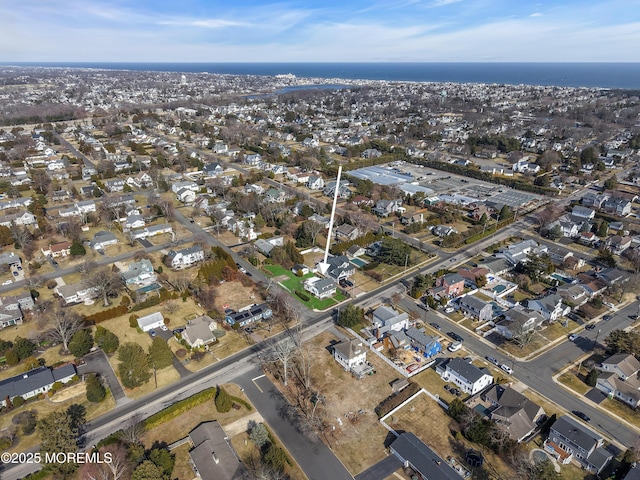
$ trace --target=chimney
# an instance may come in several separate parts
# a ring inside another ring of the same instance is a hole
[[[219,458],[216,456],[215,452],[211,452],[213,453],[211,454],[213,459],[216,464],[220,463],[219,462]]]

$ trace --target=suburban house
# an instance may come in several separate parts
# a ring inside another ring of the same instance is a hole
[[[327,262],[329,265],[327,272],[328,275],[336,280],[346,279],[355,273],[355,267],[349,260],[347,256],[343,255],[337,256],[330,256],[327,258]]]
[[[403,215],[400,220],[403,225],[410,225],[416,223],[423,223],[424,221],[424,215],[425,211],[419,211],[421,212],[416,212],[410,215]]]
[[[632,238],[630,236],[612,235],[606,239],[605,244],[611,251],[614,255],[620,255],[626,250],[631,247],[632,242]]]
[[[150,237],[161,234],[166,233],[174,233],[170,224],[158,224],[130,231],[132,239],[138,239]]]
[[[197,478],[204,480],[234,480],[243,477],[244,468],[232,446],[228,436],[216,420],[201,423],[190,432],[188,439],[193,448],[189,452],[189,463]]]
[[[121,273],[121,276],[125,285],[145,284],[154,282],[157,278],[150,260],[146,259],[143,259],[139,261],[130,263],[125,271]]]
[[[341,180],[338,190],[338,198],[349,198],[351,195],[351,190],[348,188],[349,184],[349,180]],[[323,189],[323,194],[329,197],[333,198],[336,190],[336,180],[326,182],[325,186]]]
[[[336,238],[340,241],[347,241],[354,240],[358,237],[360,233],[357,227],[345,223],[336,228],[335,232]]]
[[[572,210],[571,215],[572,218],[577,221],[588,222],[595,218],[595,209],[578,205],[575,205]]]
[[[321,190],[324,188],[325,184],[323,178],[319,176],[314,175],[310,175],[308,180],[307,182],[307,186],[309,189],[316,190]]]
[[[358,245],[352,245],[352,246],[348,248],[346,252],[345,252],[348,258],[356,258],[361,256],[365,254],[366,253],[366,249]]]
[[[592,473],[599,474],[614,456],[602,447],[604,442],[602,437],[581,423],[566,415],[558,418],[551,427],[549,435],[545,443],[545,449],[556,457],[560,463],[566,464],[575,459],[583,468]]]
[[[193,203],[196,199],[196,192],[193,191],[187,188],[182,188],[176,192],[176,196],[179,201],[183,203]]]
[[[387,332],[392,331],[400,331],[409,328],[410,323],[408,315],[406,312],[400,312],[395,310],[391,307],[383,305],[374,310],[372,317],[372,324],[375,329],[377,329],[377,337],[380,338]]]
[[[131,212],[122,222],[123,231],[129,231],[133,229],[137,229],[145,227],[146,223],[143,217],[139,213],[135,213]]]
[[[495,384],[482,395],[482,399],[492,405],[490,409],[489,418],[507,429],[511,438],[516,441],[520,442],[532,434],[536,429],[538,421],[542,418],[545,413],[542,407],[533,402],[516,390],[508,386]]]
[[[533,330],[540,326],[546,320],[539,312],[519,306],[511,308],[505,312],[503,321],[496,325],[495,331],[504,337],[509,339]]]
[[[196,182],[190,181],[179,181],[175,182],[171,185],[171,189],[173,193],[178,194],[182,189],[186,189],[191,191],[195,193],[200,190],[200,186]]]
[[[415,349],[422,352],[424,357],[430,358],[440,353],[442,347],[438,336],[429,336],[422,330],[414,327],[410,327],[405,330],[405,333],[411,344]]]
[[[35,215],[27,211],[22,212],[4,215],[0,216],[0,225],[3,226],[10,227],[12,224],[26,226],[33,225],[37,223]]]
[[[414,434],[410,432],[403,432],[389,447],[391,453],[400,460],[405,468],[410,468],[420,475],[423,480],[460,480],[461,476],[458,472],[451,467],[448,462],[440,457]]]
[[[268,257],[269,257],[274,247],[279,246],[284,246],[284,238],[281,236],[275,236],[277,237],[272,237],[268,239],[261,239],[263,238],[257,239],[254,243],[254,245],[259,252]]]
[[[59,285],[54,288],[54,292],[64,299],[65,305],[68,305],[85,302],[94,298],[96,294],[96,289],[88,286],[82,281],[74,284]]]
[[[494,255],[498,258],[503,258],[511,264],[515,266],[518,262],[526,261],[529,254],[541,255],[547,252],[547,247],[539,244],[530,238],[529,240],[524,240],[515,244],[510,245]]]
[[[34,300],[29,292],[24,292],[20,294],[0,297],[0,329],[21,324],[22,324],[23,316],[25,311],[30,310],[34,307]]]
[[[203,261],[205,257],[204,251],[200,245],[194,246],[179,250],[178,251],[170,250],[165,259],[164,263],[172,268],[186,268],[191,266],[200,261]]]
[[[154,312],[154,313],[141,317],[137,319],[138,326],[143,332],[147,332],[165,325],[165,321],[163,316],[161,312]]]
[[[596,387],[604,393],[625,403],[633,408],[637,408],[640,404],[640,380],[639,376],[640,368],[640,363],[634,355],[619,353],[611,356],[602,362],[599,368],[600,372],[598,376]]]
[[[328,298],[333,296],[336,292],[336,285],[334,280],[330,278],[323,278],[313,277],[304,281],[303,286],[304,290],[309,292],[319,299]]]
[[[0,253],[0,265],[17,266],[21,265],[21,260],[19,256],[15,252],[11,251],[12,252]]]
[[[458,304],[460,311],[465,315],[477,319],[482,322],[489,321],[493,318],[493,308],[492,304],[472,295],[466,295],[458,299]]]
[[[224,168],[217,162],[213,163],[209,163],[205,164],[203,168],[203,172],[206,176],[211,177],[216,176],[224,172]]]
[[[102,250],[106,247],[112,245],[117,244],[118,240],[114,233],[105,231],[98,231],[94,236],[90,243],[91,248],[98,250]]]
[[[121,192],[124,190],[125,180],[117,178],[116,179],[112,179],[106,180],[104,182],[105,188],[110,192]]]
[[[382,199],[377,202],[375,207],[374,207],[371,212],[381,217],[386,217],[392,214],[398,212],[403,213],[407,210],[402,206],[402,199],[388,200]]]
[[[139,172],[136,176],[127,178],[126,184],[139,188],[147,188],[153,185],[153,180],[151,176],[146,172]]]
[[[493,378],[486,368],[479,368],[458,357],[443,361],[436,366],[436,371],[441,377],[445,381],[454,383],[457,386],[466,394],[474,395],[493,383]]]
[[[261,320],[270,318],[273,313],[267,304],[263,303],[264,304],[254,304],[239,310],[236,312],[230,313],[225,316],[225,321],[230,325],[238,324],[241,328],[251,323],[257,322]]]
[[[457,273],[452,273],[436,278],[435,285],[430,291],[432,295],[439,297],[456,297],[460,295],[464,292],[465,280],[462,276]]]
[[[544,317],[544,319],[550,322],[556,321],[560,317],[566,315],[572,311],[570,307],[564,304],[562,296],[556,293],[556,294],[549,295],[537,300],[528,300],[528,308],[538,312]]]
[[[28,399],[49,391],[55,382],[59,382],[63,384],[67,383],[72,380],[76,373],[75,364],[69,363],[56,368],[44,366],[39,367],[1,381],[0,382],[0,404],[3,408],[7,406],[7,399],[10,401],[17,397]]]
[[[54,244],[50,244],[48,249],[40,249],[44,255],[52,258],[63,257],[70,255],[70,248],[73,243],[66,241],[65,242],[61,242]]]
[[[188,321],[184,331],[182,333],[182,337],[191,348],[201,347],[205,346],[216,341],[213,331],[217,328],[217,324],[213,319],[206,315],[204,315]]]
[[[351,371],[354,367],[366,364],[366,349],[360,341],[356,339],[352,339],[348,340],[344,340],[338,343],[334,344],[332,348],[334,359],[343,367],[345,371]]]
[[[291,270],[293,274],[298,275],[304,276],[310,272],[310,270],[306,265],[302,264],[294,264],[294,265]]]

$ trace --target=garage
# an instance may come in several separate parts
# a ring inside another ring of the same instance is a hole
[[[161,312],[155,312],[155,313],[142,317],[138,318],[137,322],[139,327],[145,332],[158,328],[165,325],[164,318]]]

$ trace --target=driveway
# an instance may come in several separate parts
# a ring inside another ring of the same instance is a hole
[[[608,397],[605,393],[601,391],[596,388],[592,388],[589,392],[586,393],[585,398],[586,398],[597,404],[599,404]]]
[[[388,456],[359,474],[355,476],[355,480],[377,480],[384,479],[392,475],[396,471],[402,467],[402,463],[398,458],[393,455]]]
[[[124,403],[128,401],[123,389],[118,380],[109,362],[105,353],[100,349],[99,349],[84,356],[85,364],[78,367],[77,369],[79,375],[84,375],[90,373],[96,373],[106,380],[109,388],[117,404]]]
[[[139,239],[137,240],[144,248],[148,248],[153,247],[153,245],[149,240],[143,239]]]

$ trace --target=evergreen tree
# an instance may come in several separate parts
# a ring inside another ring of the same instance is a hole
[[[586,378],[585,383],[591,387],[595,387],[596,386],[599,372],[596,368],[592,368],[589,372]]]
[[[175,455],[168,450],[164,448],[153,448],[149,453],[149,458],[164,474],[167,478],[171,478],[171,474],[173,471],[175,463]]]
[[[230,411],[233,403],[230,397],[224,388],[218,385],[214,401],[217,410],[221,413],[225,413]]]
[[[118,366],[118,372],[123,385],[127,388],[135,388],[147,382],[151,376],[151,368],[148,356],[144,351],[142,347],[135,343],[129,342],[122,345],[118,352],[118,359],[121,363]]]
[[[93,338],[90,331],[87,329],[83,329],[77,331],[71,338],[68,347],[71,354],[78,358],[84,356],[90,351],[93,346]]]
[[[78,241],[74,241],[70,247],[70,254],[74,256],[82,256],[86,254],[86,250],[82,243]]]
[[[251,440],[256,444],[256,446],[260,448],[268,442],[269,438],[269,433],[267,429],[263,423],[258,423],[251,429],[250,436]]]
[[[96,374],[88,374],[86,381],[86,396],[89,401],[94,403],[98,403],[104,400],[106,396],[106,390],[102,384],[99,378]]]
[[[131,476],[131,480],[167,480],[161,469],[157,466],[150,460],[145,460],[139,465],[135,468]]]
[[[101,348],[107,355],[116,351],[119,345],[119,340],[117,336],[112,332],[108,330],[101,326],[97,326],[95,333],[95,344]]]
[[[156,369],[161,369],[171,365],[173,360],[173,353],[165,340],[159,337],[155,337],[149,347],[149,356],[150,362],[154,365]]]
[[[17,354],[20,360],[23,360],[32,355],[36,348],[36,345],[32,341],[18,336],[14,341],[13,347],[13,351]]]
[[[61,452],[73,452],[77,450],[79,436],[80,432],[71,415],[68,411],[55,411],[37,421],[37,429],[40,436],[40,451],[44,459],[46,453],[53,454],[57,454]],[[78,468],[76,464],[63,461],[59,463],[48,464],[49,466],[60,473],[64,476],[69,475]]]

